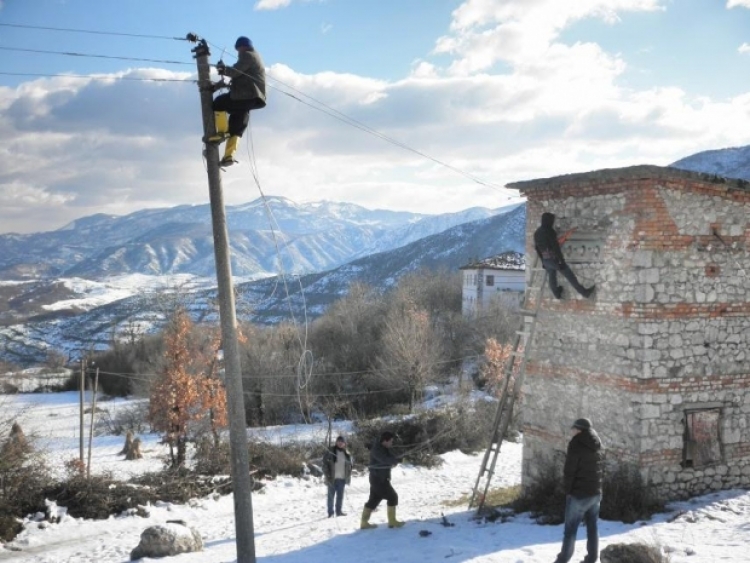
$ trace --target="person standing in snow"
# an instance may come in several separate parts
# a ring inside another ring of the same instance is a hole
[[[582,563],[595,563],[598,559],[598,519],[601,500],[604,465],[602,444],[589,419],[582,418],[575,421],[572,428],[574,434],[568,445],[564,471],[564,488],[566,495],[564,534],[562,548],[554,563],[568,563],[574,554],[577,531],[582,521],[585,522],[587,533],[587,554]]]
[[[372,513],[384,498],[387,502],[388,528],[401,528],[405,523],[396,519],[396,508],[398,504],[398,495],[391,485],[391,468],[397,465],[402,460],[391,452],[394,436],[392,432],[387,431],[382,433],[378,442],[372,445],[370,452],[369,474],[370,488],[369,498],[364,507],[361,518],[361,529],[369,529],[378,527],[374,524],[370,524],[369,519]]]
[[[234,44],[238,54],[238,60],[233,66],[227,66],[220,60],[216,66],[218,74],[230,77],[229,93],[219,95],[213,101],[213,109],[215,117],[216,134],[208,138],[208,142],[220,143],[227,137],[224,155],[220,163],[223,168],[235,163],[234,157],[238,144],[249,123],[249,111],[266,107],[266,82],[264,65],[260,55],[254,48],[250,39],[241,35]],[[222,80],[218,85],[224,85]]]
[[[346,448],[346,442],[343,436],[338,436],[336,440],[335,445],[326,450],[322,462],[322,467],[325,480],[328,488],[327,503],[328,517],[339,516],[347,515],[342,510],[345,485],[350,484],[352,467],[352,459],[350,454]],[[335,500],[335,514],[334,511],[334,498]]]
[[[561,272],[577,292],[585,298],[591,297],[595,289],[595,285],[588,288],[583,287],[565,261],[560,246],[561,242],[564,242],[565,234],[560,241],[554,227],[555,215],[548,212],[542,214],[540,227],[534,232],[534,242],[536,251],[548,276],[549,286],[553,294],[557,299],[561,299],[563,288],[557,284],[557,272]]]

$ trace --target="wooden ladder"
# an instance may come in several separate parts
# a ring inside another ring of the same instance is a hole
[[[537,256],[533,265],[529,282],[526,288],[519,312],[524,318],[523,330],[517,330],[513,348],[505,364],[503,383],[488,446],[485,453],[468,508],[477,507],[477,514],[480,514],[484,507],[485,501],[495,469],[503,438],[512,420],[513,410],[521,391],[525,375],[525,369],[535,330],[544,290],[547,285],[547,272],[539,266],[539,260]],[[518,365],[518,372],[512,387],[510,385],[512,374]],[[533,302],[533,310],[528,308]],[[541,283],[537,282],[541,277]]]

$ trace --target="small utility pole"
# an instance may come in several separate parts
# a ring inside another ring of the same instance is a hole
[[[85,383],[85,371],[86,361],[84,356],[81,360],[80,385],[80,396],[79,419],[79,440],[80,450],[79,459],[82,466],[84,462],[84,405]]]
[[[230,427],[231,467],[233,484],[237,555],[237,563],[256,563],[252,506],[252,480],[249,470],[249,459],[244,407],[244,398],[237,333],[235,305],[231,273],[229,243],[219,163],[219,153],[217,144],[206,143],[204,154],[207,166],[220,311],[222,342],[226,374],[225,383]],[[214,134],[215,127],[212,106],[213,98],[211,86],[209,60],[210,52],[206,41],[189,33],[187,39],[198,43],[192,50],[197,61],[198,81],[201,99],[204,134],[206,138]]]
[[[93,388],[92,408],[91,412],[90,423],[87,464],[86,469],[87,479],[90,479],[90,475],[92,451],[92,446],[94,430],[94,424],[95,418],[97,397],[99,373],[99,368],[97,366]]]

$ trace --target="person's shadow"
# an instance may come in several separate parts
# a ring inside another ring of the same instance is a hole
[[[563,526],[547,526],[536,524],[527,514],[517,515],[508,523],[472,521],[473,511],[451,514],[448,519],[454,526],[445,526],[442,517],[416,521],[410,519],[402,529],[389,529],[385,523],[378,522],[378,528],[370,530],[359,530],[354,527],[359,521],[346,519],[351,531],[340,531],[326,540],[281,554],[263,555],[263,549],[256,547],[258,562],[263,563],[381,563],[392,562],[415,563],[433,563],[437,562],[458,563],[495,553],[503,563],[522,563],[530,561],[552,562],[560,550]],[[289,531],[297,527],[300,537],[306,533],[305,527],[297,524],[257,533],[256,538],[271,538],[277,534],[286,536],[278,539],[283,543],[290,543]],[[622,523],[613,523],[611,527],[600,521],[600,536],[623,533]],[[207,543],[205,547],[235,540],[231,539]],[[578,539],[585,541],[585,527],[579,531]],[[502,551],[514,552],[504,557]],[[579,543],[577,552],[585,550]]]

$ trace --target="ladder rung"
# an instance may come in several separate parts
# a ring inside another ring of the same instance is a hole
[[[524,357],[525,356],[525,352],[519,352],[515,350],[514,350],[509,353],[512,356],[520,357]]]
[[[530,271],[536,272],[540,272],[547,271],[542,267],[534,267],[530,269],[532,270]]]
[[[519,314],[527,316],[531,316],[533,317],[537,315],[536,311],[525,310],[523,309],[519,309],[518,312]]]
[[[517,330],[516,333],[518,335],[525,336],[529,336],[532,334],[528,331],[521,330]]]

